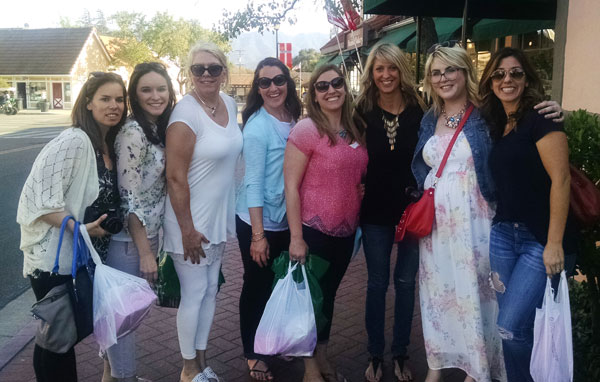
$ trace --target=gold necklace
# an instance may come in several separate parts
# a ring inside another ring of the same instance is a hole
[[[390,147],[390,151],[393,151],[395,147],[395,140],[397,133],[397,129],[399,125],[398,122],[400,111],[402,104],[398,107],[398,113],[394,114],[394,118],[390,120],[387,119],[383,108],[381,108],[382,112],[382,119]]]
[[[217,100],[217,104],[215,106],[211,106],[206,103],[199,95],[197,92],[196,88],[193,88],[195,94],[202,104],[207,108],[211,110],[211,113],[214,118],[216,111],[216,110],[219,104]]]

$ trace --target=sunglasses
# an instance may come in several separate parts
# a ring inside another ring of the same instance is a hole
[[[203,65],[199,64],[195,64],[190,66],[190,70],[194,76],[195,76],[199,77],[203,75],[205,71],[208,71],[208,73],[211,77],[215,77],[219,76],[222,72],[223,70],[223,66],[221,65],[216,64],[212,64],[207,67]]]
[[[503,69],[498,69],[493,72],[490,76],[493,82],[494,81],[499,81],[503,80],[506,76],[507,74],[512,78],[516,80],[520,80],[524,78],[525,74],[525,72],[520,68],[514,68],[507,71]]]
[[[323,93],[327,92],[329,89],[330,85],[335,89],[339,89],[343,87],[345,85],[345,81],[343,77],[337,77],[329,81],[319,81],[314,84],[316,91]]]
[[[275,86],[282,86],[286,84],[287,83],[287,79],[283,74],[279,74],[272,78],[264,77],[262,77],[257,80],[257,85],[262,89],[267,89],[272,85],[270,84],[274,82]]]
[[[427,51],[427,55],[433,53],[439,49],[445,47],[451,48],[455,46],[457,46],[462,47],[460,41],[456,40],[451,40],[441,43],[436,43],[431,46]]]

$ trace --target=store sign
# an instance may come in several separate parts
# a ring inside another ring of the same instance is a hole
[[[358,30],[348,32],[346,35],[346,49],[352,49],[356,47],[360,47],[363,46],[364,38],[363,33],[364,35],[364,29],[365,28],[361,27],[357,29]]]

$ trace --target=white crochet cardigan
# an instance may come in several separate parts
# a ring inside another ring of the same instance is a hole
[[[95,154],[91,141],[85,132],[78,128],[68,128],[46,145],[37,156],[21,193],[17,213],[17,222],[21,227],[21,237],[20,248],[24,254],[23,273],[25,277],[32,274],[37,269],[50,272],[54,265],[58,244],[60,229],[43,222],[40,217],[49,213],[66,211],[79,221],[83,220],[85,209],[95,201],[99,192],[99,184]],[[66,229],[59,259],[59,274],[71,274],[73,233]]]

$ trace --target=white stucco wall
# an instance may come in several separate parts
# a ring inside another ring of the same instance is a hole
[[[565,56],[564,75],[562,104],[564,109],[569,110],[586,109],[591,112],[600,113],[600,79],[598,70],[600,61],[600,45],[599,41],[600,33],[600,1],[596,0],[569,0]]]

